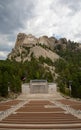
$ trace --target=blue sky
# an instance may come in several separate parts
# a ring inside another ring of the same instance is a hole
[[[0,59],[6,59],[6,58],[8,54],[14,46],[15,45],[16,37],[19,32],[22,32],[28,34],[30,33],[38,37],[43,35],[52,36],[54,35],[58,37],[67,37],[65,38],[70,39],[73,41],[81,42],[81,0],[0,0]]]

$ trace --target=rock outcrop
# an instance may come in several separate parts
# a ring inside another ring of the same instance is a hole
[[[37,38],[31,34],[27,35],[23,33],[19,33],[16,40],[15,47],[24,46],[32,46],[38,44],[45,45],[49,48],[54,49],[55,44],[57,43],[57,39],[53,37],[42,36],[42,37]]]
[[[59,51],[59,50],[63,50],[68,48],[72,49],[72,51],[76,50],[78,49],[80,45],[77,43],[73,44],[75,43],[70,41],[71,40],[67,41],[67,39],[63,38],[62,38],[58,40],[54,37],[43,36],[38,38],[37,38],[31,34],[26,35],[25,33],[19,33],[17,36],[17,37],[14,49],[12,49],[12,52],[8,55],[8,59],[10,60],[14,60],[18,62],[22,62],[21,61],[23,62],[27,60],[31,60],[32,53],[33,55],[33,56],[37,58],[37,59],[41,56],[45,57],[44,58],[48,57],[49,58],[53,61],[54,61],[59,58],[59,55],[55,53]]]
[[[55,45],[57,41],[54,37],[50,37],[50,38],[46,36],[44,36],[37,38],[31,34],[25,35],[27,34],[21,33],[20,32],[17,36],[17,37],[14,49],[12,49],[12,52],[8,55],[8,59],[10,60],[14,60],[18,62],[24,61],[23,62],[27,60],[31,60],[31,55],[33,52],[33,56],[37,58],[40,58],[38,57],[43,56],[44,58],[48,57],[49,58],[53,61],[58,58],[60,57],[55,53],[52,51],[54,48],[54,43]]]
[[[31,34],[27,35],[23,33],[19,33],[17,37],[16,44],[15,42],[15,47],[24,46],[22,45],[27,46],[27,45],[30,46],[37,43],[38,41],[38,39],[34,36]]]

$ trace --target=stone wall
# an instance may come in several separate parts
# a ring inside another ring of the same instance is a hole
[[[29,94],[30,92],[29,84],[25,83],[26,84],[22,84],[22,94]]]
[[[35,94],[39,93],[43,94],[41,93],[45,94],[43,93],[51,94],[55,93],[57,90],[56,83],[51,83],[47,85],[49,86],[45,88],[45,85],[40,85],[36,86],[38,85],[33,86],[30,90],[30,85],[26,83],[24,84],[22,84],[22,94],[32,94],[32,92]],[[32,91],[32,89],[33,89],[33,90]]]

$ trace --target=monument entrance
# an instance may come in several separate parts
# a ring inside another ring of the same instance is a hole
[[[30,92],[31,94],[44,93],[48,93],[48,85],[47,80],[31,80],[30,83]]]

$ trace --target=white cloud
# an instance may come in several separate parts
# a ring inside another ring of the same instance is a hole
[[[13,46],[14,48],[14,46],[13,42],[9,40],[9,35],[2,35],[1,33],[0,38],[0,51],[9,51]]]
[[[47,35],[50,36],[54,34],[56,35],[60,35],[62,37],[67,37],[65,38],[70,39],[76,41],[81,41],[80,37],[79,36],[78,34],[76,38],[76,34],[81,33],[81,31],[79,27],[81,24],[80,13],[81,15],[81,10],[76,10],[78,11],[74,13],[73,6],[73,4],[75,9],[75,3],[71,2],[71,6],[70,5],[70,0],[67,1],[69,1],[67,5],[67,3],[62,3],[61,4],[62,0],[55,0],[57,1],[51,0],[43,0],[41,3],[41,0],[37,0],[36,7],[33,12],[35,16],[35,17],[24,22],[25,27],[26,28],[22,30],[26,32],[27,33],[32,33],[37,36],[43,35]],[[79,1],[78,1],[79,3],[81,2]],[[71,7],[72,6],[72,9]]]
[[[0,58],[1,60],[6,58],[6,57],[8,54],[8,52],[4,51],[5,52],[1,51],[0,52]]]

